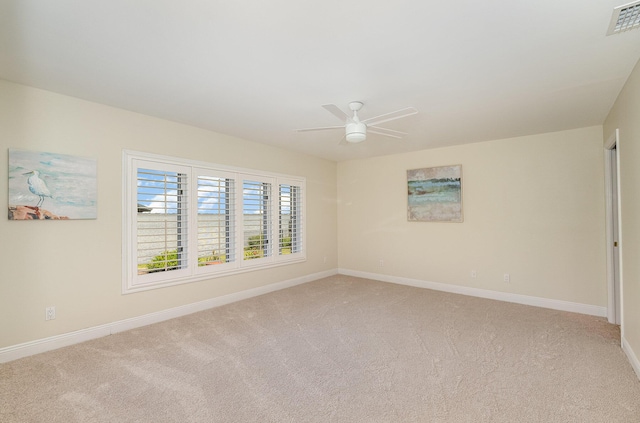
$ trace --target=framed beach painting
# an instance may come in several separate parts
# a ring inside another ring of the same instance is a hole
[[[407,170],[408,208],[407,213],[408,221],[439,222],[463,222],[462,197],[462,166],[458,165],[446,166]]]
[[[15,149],[9,149],[9,165],[8,216],[9,220],[48,220],[97,219],[97,161],[93,159],[53,153],[28,151]]]

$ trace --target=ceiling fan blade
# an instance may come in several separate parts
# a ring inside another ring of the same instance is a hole
[[[383,136],[388,137],[402,139],[402,136],[398,135],[388,134],[385,132],[379,132],[375,130],[371,130],[373,131],[366,131],[372,134],[385,135]]]
[[[368,126],[368,128],[369,132],[373,132],[390,136],[396,136],[400,138],[402,138],[402,136],[408,135],[408,133],[381,127],[373,126]]]
[[[300,132],[319,131],[323,130],[342,129],[344,130],[344,126],[332,126],[330,127],[323,127],[311,128],[297,129],[294,131]]]
[[[350,121],[353,119],[352,118],[336,106],[337,105],[331,104],[321,106],[324,108],[332,114],[337,117],[342,121],[345,122]]]
[[[362,121],[364,123],[368,126],[374,126],[378,124],[398,119],[412,115],[418,113],[417,109],[411,107],[406,108],[392,112],[367,119]]]

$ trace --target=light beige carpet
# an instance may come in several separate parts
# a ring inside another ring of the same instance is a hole
[[[620,348],[618,330],[603,319],[342,276],[335,276],[185,317],[0,365],[0,422],[5,422],[510,422],[640,422],[640,383]]]

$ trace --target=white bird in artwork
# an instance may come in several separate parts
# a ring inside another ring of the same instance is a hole
[[[30,192],[40,197],[36,207],[40,207],[44,201],[45,197],[49,197],[52,198],[51,192],[46,185],[45,181],[39,177],[39,171],[35,170],[23,174],[26,175],[31,175],[27,180],[29,187]]]

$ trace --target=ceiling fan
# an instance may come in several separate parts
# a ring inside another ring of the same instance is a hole
[[[357,101],[349,102],[349,109],[353,112],[353,116],[349,116],[334,104],[323,105],[322,107],[345,123],[341,126],[320,127],[314,128],[298,129],[295,131],[302,132],[336,129],[344,129],[346,134],[344,139],[350,143],[358,143],[366,140],[367,132],[395,138],[400,138],[407,133],[380,127],[376,125],[409,116],[419,112],[414,108],[410,107],[363,120],[359,120],[358,111],[364,106],[363,102]]]

